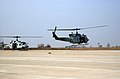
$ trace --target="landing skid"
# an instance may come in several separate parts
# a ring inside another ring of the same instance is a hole
[[[82,45],[88,45],[90,43],[82,43],[84,44],[79,44]]]
[[[86,46],[84,45],[88,45],[88,43],[86,44],[81,44],[77,45],[79,44],[74,44],[70,46],[65,46],[65,48],[85,48]]]

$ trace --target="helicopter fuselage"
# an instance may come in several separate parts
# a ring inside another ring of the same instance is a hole
[[[11,41],[10,44],[10,48],[12,48],[14,50],[20,49],[25,50],[27,50],[29,46],[28,45],[26,42],[18,41]]]
[[[88,43],[89,40],[86,35],[82,34],[82,35],[77,32],[76,33],[76,34],[71,33],[73,34],[69,34],[69,37],[58,37],[55,33],[54,31],[53,33],[53,37],[57,40],[68,42],[75,44],[80,44],[85,43],[83,44]]]

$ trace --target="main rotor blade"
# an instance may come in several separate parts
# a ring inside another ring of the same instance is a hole
[[[104,25],[102,26],[97,26],[84,28],[80,28],[80,30],[89,29],[96,28],[105,27],[109,25]]]
[[[18,36],[0,36],[2,38],[14,38],[18,37],[19,38]]]
[[[42,36],[0,36],[2,38],[42,38]]]
[[[67,29],[56,29],[57,32],[58,31],[66,31],[77,30],[81,30],[77,28],[75,29],[69,29],[65,28]],[[55,29],[48,29],[48,31],[54,31]]]
[[[77,28],[73,29],[67,28],[69,29],[65,28],[67,29],[56,29],[57,32],[58,31],[67,31],[80,30],[89,29],[96,28],[105,27],[109,25],[104,25],[102,26],[97,26],[84,28]],[[48,31],[54,31],[55,29],[48,29]]]
[[[41,36],[20,36],[20,38],[44,38]]]

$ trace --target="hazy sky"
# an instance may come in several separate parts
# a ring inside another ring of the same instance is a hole
[[[105,25],[109,25],[109,27],[99,28],[86,30],[78,31],[87,35],[90,40],[89,41],[89,46],[91,45],[96,46],[98,42],[99,42],[105,46],[108,42],[109,43],[112,45],[120,45],[120,0],[0,0],[0,35],[39,35],[44,37],[45,38],[37,39],[21,39],[21,40],[29,42],[30,45],[36,45],[39,43],[50,44],[53,46],[62,46],[71,45],[70,43],[66,43],[61,41],[54,40],[52,37],[52,36],[51,32],[48,32],[47,29],[52,28],[53,28],[56,26],[58,26],[58,28],[80,28],[92,26]],[[58,32],[56,33],[60,36],[68,36],[69,33],[72,33],[70,32]],[[4,39],[4,40],[7,44],[8,42],[13,39]]]

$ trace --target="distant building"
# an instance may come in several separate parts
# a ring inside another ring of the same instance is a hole
[[[44,44],[38,44],[38,48],[44,48]]]
[[[98,41],[98,47],[102,47],[102,46]]]
[[[48,44],[46,46],[43,44],[38,44],[38,48],[51,48],[51,46],[52,45]]]
[[[110,45],[111,44],[107,43],[107,47],[110,47]]]
[[[52,45],[48,44],[44,47],[47,48],[51,48],[51,46]]]

